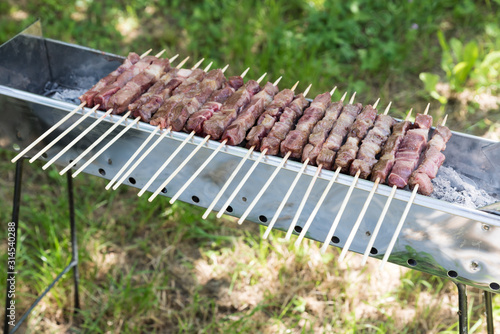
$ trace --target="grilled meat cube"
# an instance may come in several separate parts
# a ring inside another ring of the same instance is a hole
[[[86,102],[86,107],[94,107],[94,98],[102,89],[108,85],[112,84],[116,80],[118,76],[130,68],[140,60],[140,56],[132,51],[124,61],[125,62],[115,70],[100,80],[90,89],[81,96],[79,98],[81,102]]]

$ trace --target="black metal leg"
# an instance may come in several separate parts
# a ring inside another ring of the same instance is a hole
[[[73,185],[71,173],[67,173],[68,191],[69,213],[70,222],[71,244],[71,261],[63,270],[49,285],[33,303],[25,313],[18,319],[14,317],[15,321],[11,321],[9,307],[12,299],[9,293],[10,286],[9,281],[15,274],[15,261],[7,264],[8,275],[7,280],[6,308],[4,328],[4,333],[12,333],[16,332],[24,321],[41,300],[55,285],[61,278],[73,268],[74,288],[74,310],[75,314],[80,308],[79,299],[79,283],[78,260],[78,253],[75,218]],[[23,158],[16,163],[16,170],[14,194],[12,221],[9,226],[13,224],[15,229],[12,244],[15,250],[17,246],[17,235],[20,206],[20,199],[22,180],[22,168]],[[11,243],[9,239],[9,248]]]
[[[73,268],[74,286],[74,310],[75,314],[80,308],[79,297],[79,283],[78,260],[78,250],[76,232],[75,220],[74,199],[73,184],[72,180],[71,171],[67,171],[67,175],[68,197],[69,207],[70,225],[72,249],[72,261],[70,262],[75,263]]]
[[[492,303],[492,293],[488,291],[484,291],[484,299],[486,315],[487,333],[490,334],[494,334],[493,310]]]
[[[15,311],[15,307],[11,307],[11,301],[16,302],[12,298],[12,294],[10,292],[11,287],[15,288],[15,257],[17,249],[17,237],[21,197],[22,175],[24,158],[17,160],[16,167],[15,180],[13,206],[12,219],[7,229],[10,233],[8,235],[14,240],[8,239],[9,244],[8,249],[8,259],[7,268],[6,301],[4,325],[4,333],[8,333],[11,326],[9,322],[13,323],[16,318]],[[8,228],[15,227],[12,235],[10,229]],[[14,313],[11,319],[11,313],[12,308]],[[13,258],[12,263],[10,259]],[[12,257],[9,253],[13,255]]]
[[[467,334],[468,332],[468,325],[467,312],[468,314],[467,305],[467,292],[466,287],[464,284],[460,283],[455,283],[457,287],[459,296],[459,309],[458,313],[459,317],[459,334]]]

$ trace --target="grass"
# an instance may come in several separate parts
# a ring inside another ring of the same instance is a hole
[[[135,189],[122,187],[116,192],[104,192],[105,180],[81,174],[75,181],[81,284],[82,311],[75,317],[72,312],[72,277],[68,274],[41,302],[29,319],[26,333],[179,333],[457,333],[457,290],[449,281],[391,265],[383,274],[376,270],[377,260],[362,268],[360,256],[350,253],[348,262],[338,263],[336,248],[320,257],[317,243],[307,241],[299,251],[280,240],[282,232],[273,232],[269,241],[261,239],[262,230],[255,223],[238,226],[232,218],[201,220],[202,209],[182,203],[169,205],[165,197],[150,204],[145,198],[137,198]],[[392,115],[401,116],[410,105],[421,111],[431,99],[418,78],[420,72],[432,72],[447,80],[440,67],[442,51],[437,38],[438,31],[466,42],[474,39],[483,51],[500,50],[498,1],[423,1],[383,2],[363,0],[346,2],[312,1],[159,1],[154,2],[70,1],[46,1],[0,2],[0,44],[38,17],[42,18],[45,36],[119,54],[134,50],[167,48],[167,52],[214,60],[217,66],[231,65],[229,74],[239,73],[249,65],[254,78],[267,71],[271,80],[283,74],[282,87],[290,86],[299,79],[301,89],[313,82],[312,95],[331,89],[332,85],[339,84],[338,94],[356,90],[361,102],[394,100]],[[65,182],[53,167],[44,173],[36,162],[25,167],[18,251],[18,309],[25,309],[70,260],[70,247]],[[451,129],[491,136],[498,135],[499,108],[486,108],[466,100],[465,116],[459,100],[451,101],[443,108],[450,114]],[[3,223],[10,220],[14,168],[10,161],[12,153],[0,150],[0,218]],[[470,288],[469,295],[471,333],[486,332],[480,291]],[[494,304],[496,327],[500,329],[500,301],[496,297]],[[474,82],[468,80],[465,88],[475,91]],[[5,263],[6,254],[2,247],[0,263]],[[492,87],[488,96],[499,95]],[[5,300],[4,291],[0,288],[0,300]],[[2,270],[0,281],[6,281]]]

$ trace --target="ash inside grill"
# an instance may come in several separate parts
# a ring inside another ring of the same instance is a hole
[[[78,105],[81,103],[78,97],[85,93],[87,89],[74,89],[66,87],[61,86],[55,82],[47,82],[44,89],[43,95],[54,99],[71,103]],[[82,85],[83,86],[89,86],[87,85]]]

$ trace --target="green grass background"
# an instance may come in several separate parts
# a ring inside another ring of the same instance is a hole
[[[121,188],[116,192],[104,192],[105,180],[82,174],[75,180],[81,278],[82,312],[75,318],[72,313],[72,278],[68,274],[36,309],[24,330],[30,333],[237,333],[453,333],[457,331],[455,287],[449,282],[414,271],[393,267],[385,273],[376,273],[377,260],[362,268],[358,256],[352,255],[348,265],[336,263],[337,251],[333,249],[325,256],[317,256],[318,246],[310,241],[299,251],[280,241],[281,232],[274,232],[270,241],[262,241],[259,227],[250,223],[238,228],[231,218],[201,220],[202,210],[186,204],[169,205],[165,198],[150,204],[145,198],[137,198],[135,189]],[[473,97],[498,98],[498,73],[482,77],[473,73],[449,92],[447,104],[441,104],[431,97],[418,77],[421,72],[437,73],[445,91],[451,80],[443,70],[444,52],[437,35],[440,31],[448,41],[455,38],[465,44],[472,41],[480,48],[478,62],[488,53],[500,50],[499,1],[364,1],[281,0],[253,1],[113,1],[109,0],[47,1],[8,1],[0,2],[0,43],[5,42],[37,18],[42,20],[45,37],[124,55],[131,51],[167,49],[167,55],[191,56],[192,62],[204,56],[220,67],[230,63],[229,74],[237,74],[250,65],[250,77],[256,78],[266,71],[272,80],[283,74],[282,87],[290,86],[298,80],[302,89],[313,82],[312,95],[327,91],[337,84],[339,93],[356,91],[361,102],[370,103],[380,97],[384,106],[393,100],[392,115],[401,117],[411,107],[421,112],[428,102],[432,103],[431,113],[439,118],[448,113],[450,127],[455,130],[498,138],[499,105],[478,103]],[[69,237],[65,183],[54,166],[44,173],[37,163],[25,166],[18,253],[18,284],[20,309],[26,308],[69,261]],[[11,152],[0,151],[0,222],[10,221],[14,171]],[[470,291],[471,333],[485,332],[480,291]],[[495,298],[495,315],[499,329],[500,301]],[[5,250],[3,246],[0,263],[5,263]],[[6,281],[2,270],[0,282]],[[6,298],[2,288],[0,300]]]

